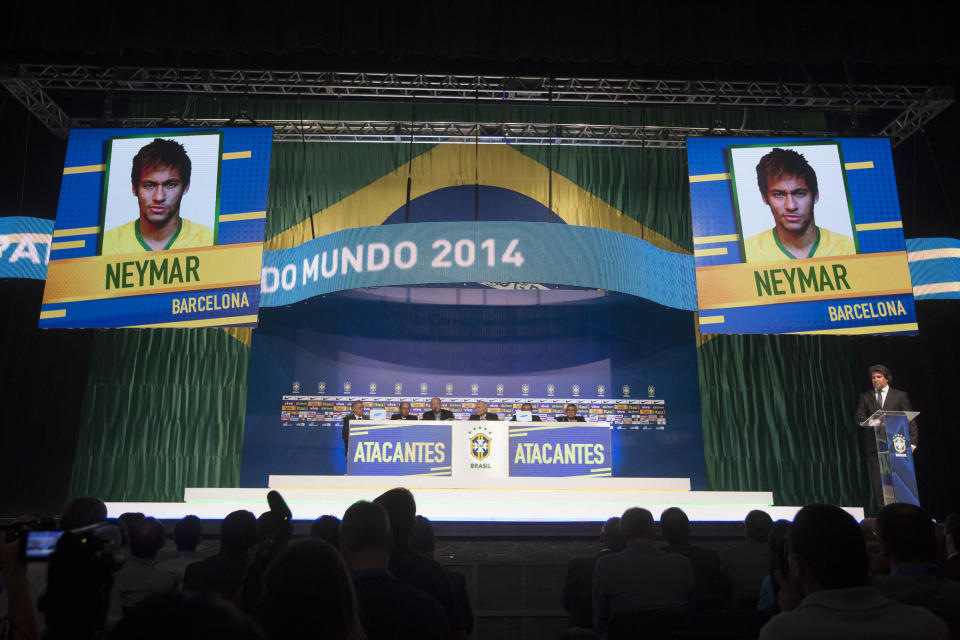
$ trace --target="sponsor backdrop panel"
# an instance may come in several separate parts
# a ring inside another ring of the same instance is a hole
[[[544,421],[553,420],[572,401],[588,421],[611,423],[612,473],[616,476],[690,477],[694,488],[705,488],[702,437],[697,382],[697,367],[692,315],[623,294],[585,290],[503,291],[477,288],[391,287],[332,294],[287,307],[263,309],[251,352],[241,477],[242,486],[265,486],[269,474],[343,474],[346,456],[341,438],[341,418],[355,398],[365,400],[367,414],[374,408],[394,412],[402,399],[410,400],[415,415],[428,411],[430,398],[438,395],[457,418],[468,418],[480,398],[490,402],[490,410],[506,420],[527,400]]]

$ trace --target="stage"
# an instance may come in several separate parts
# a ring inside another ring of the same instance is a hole
[[[262,488],[186,488],[183,502],[107,502],[109,516],[114,517],[133,510],[167,521],[193,514],[204,520],[219,520],[234,510],[245,509],[258,515],[268,509],[266,495],[269,490],[278,490],[290,506],[294,520],[311,521],[321,515],[330,514],[341,517],[348,506],[358,500],[372,500],[388,489],[401,486],[410,489],[416,498],[418,514],[437,522],[478,523],[574,523],[601,522],[634,506],[647,508],[657,520],[664,509],[674,506],[682,508],[692,522],[741,522],[749,511],[760,508],[774,519],[792,519],[800,506],[775,506],[772,492],[693,491],[687,478],[628,478],[618,477],[567,478],[523,477],[485,479],[424,476],[335,476],[275,475],[269,477],[269,486]],[[863,507],[843,507],[859,521],[864,517]]]

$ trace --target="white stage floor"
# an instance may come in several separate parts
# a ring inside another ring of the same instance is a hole
[[[356,500],[371,500],[390,488],[403,486],[414,492],[418,513],[435,521],[515,522],[600,522],[635,505],[649,509],[657,520],[666,507],[678,506],[686,512],[691,521],[728,522],[741,521],[753,509],[763,509],[775,519],[792,519],[800,507],[774,506],[772,492],[725,492],[691,491],[688,478],[512,478],[472,480],[467,478],[412,476],[270,476],[268,488],[186,488],[183,503],[158,503],[112,502],[106,504],[111,518],[132,510],[163,519],[177,519],[191,514],[203,519],[220,519],[236,509],[247,509],[258,515],[268,509],[266,495],[270,489],[277,489],[287,502],[295,520],[312,520],[325,513],[340,516]],[[859,521],[865,516],[861,507],[843,507]]]

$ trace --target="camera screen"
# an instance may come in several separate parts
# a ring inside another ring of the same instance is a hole
[[[52,555],[55,550],[58,539],[62,535],[63,531],[28,531],[25,543],[26,545],[26,560],[40,560],[47,559]]]

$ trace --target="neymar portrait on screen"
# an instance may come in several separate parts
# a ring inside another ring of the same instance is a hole
[[[132,195],[136,198],[139,216],[104,231],[101,255],[120,254],[212,246],[215,239],[214,229],[198,221],[181,216],[181,207],[190,196],[191,181],[193,169],[191,159],[183,144],[174,139],[156,138],[137,151],[132,160],[130,175]]]

